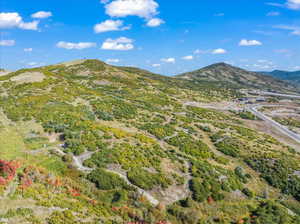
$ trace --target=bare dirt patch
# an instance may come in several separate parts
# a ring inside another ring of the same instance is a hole
[[[244,121],[247,126],[252,129],[257,130],[261,132],[265,133],[273,137],[279,141],[287,145],[296,149],[300,149],[300,144],[293,140],[289,138],[276,129],[271,125],[266,122],[262,121]]]
[[[0,71],[0,77],[3,76],[5,76],[9,74],[10,73],[12,72],[10,71]]]
[[[185,106],[190,106],[204,108],[208,109],[212,109],[224,111],[233,110],[237,111],[242,110],[242,107],[238,104],[234,102],[217,102],[209,103],[191,102],[186,102],[182,104]]]
[[[97,80],[93,82],[95,83],[93,84],[99,85],[103,85],[104,86],[113,84],[109,81],[107,80]]]
[[[39,72],[25,72],[13,77],[9,80],[17,82],[18,84],[29,83],[38,82],[42,82],[46,77],[43,73]]]

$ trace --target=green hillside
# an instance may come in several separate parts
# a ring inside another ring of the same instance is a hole
[[[190,102],[217,102],[233,100],[241,96],[235,85],[222,85],[216,80],[166,77],[135,68],[111,66],[97,60],[83,60],[32,69],[23,69],[0,77],[0,223],[43,223],[54,224],[99,223],[112,224],[119,223],[212,224],[216,223],[295,224],[300,223],[300,154],[270,136],[247,127],[246,122],[236,113],[191,106]],[[287,85],[276,80],[271,83],[283,89],[288,89]],[[257,80],[252,84],[263,86],[262,81]]]
[[[269,75],[278,79],[284,80],[291,83],[295,84],[300,85],[300,71],[288,72],[290,71],[273,70],[275,71],[269,72],[261,72],[264,74]]]
[[[177,77],[189,80],[204,81],[214,82],[219,83],[220,86],[227,86],[231,88],[243,88],[262,89],[266,90],[283,92],[292,90],[297,92],[297,89],[291,83],[285,82],[279,79],[279,77],[272,77],[268,75],[263,75],[258,73],[247,71],[243,69],[236,67],[230,65],[225,63],[218,63],[193,71],[178,75]]]

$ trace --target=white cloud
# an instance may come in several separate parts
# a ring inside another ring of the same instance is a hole
[[[147,22],[147,26],[152,27],[156,27],[161,25],[161,24],[165,23],[162,19],[158,18],[153,18],[151,19]]]
[[[22,21],[22,17],[17,13],[0,13],[0,28],[11,28],[19,26],[19,25]]]
[[[283,4],[270,2],[266,4],[273,6],[278,7],[280,7],[287,8],[293,10],[299,10],[300,8],[300,0],[287,0],[286,3]]]
[[[24,52],[32,52],[33,50],[33,48],[24,48]]]
[[[285,30],[288,30],[292,32],[289,34],[296,35],[300,35],[300,27],[295,26],[283,25],[276,25],[278,26],[274,26],[274,28]]]
[[[220,48],[216,49],[215,49],[210,53],[215,54],[225,54],[228,52],[224,49]]]
[[[267,16],[279,16],[280,14],[280,12],[273,11],[268,13],[267,12]]]
[[[152,67],[160,67],[162,65],[160,64],[152,64]]]
[[[197,54],[203,54],[210,53],[208,52],[210,51],[197,49],[192,53]]]
[[[110,0],[101,0],[99,1],[103,4],[107,4]]]
[[[96,46],[96,43],[88,42],[82,42],[76,43],[60,41],[55,45],[59,48],[62,48],[70,50],[73,49],[80,50],[88,48],[91,48]]]
[[[283,4],[271,2],[267,2],[266,4],[272,6],[279,7],[283,7],[286,5]]]
[[[300,9],[300,0],[288,0],[286,4],[289,9],[298,10]]]
[[[176,61],[176,59],[174,58],[162,58],[161,61],[167,63],[175,63]]]
[[[263,44],[261,42],[256,40],[251,40],[243,39],[239,42],[239,46],[259,46]]]
[[[262,59],[257,60],[258,63],[268,63],[268,60]]]
[[[32,18],[41,19],[48,18],[52,16],[52,14],[53,13],[44,11],[41,11],[37,12],[31,15]]]
[[[158,3],[153,0],[115,0],[105,6],[106,10],[106,14],[107,14],[112,17],[119,17],[134,16],[138,16],[142,18],[150,18],[157,14],[158,14],[157,9],[159,7]]]
[[[296,70],[300,70],[300,66],[294,66],[293,69]]]
[[[261,70],[270,70],[275,68],[276,66],[272,64],[269,64],[262,63],[258,64],[248,65],[248,67],[252,67],[253,69],[258,70],[258,69]]]
[[[183,60],[193,60],[194,58],[194,56],[190,55],[182,57]]]
[[[130,50],[134,49],[133,40],[125,37],[121,37],[117,39],[110,39],[110,38],[105,40],[105,42],[103,42],[101,49],[106,50],[118,50],[123,51]]]
[[[120,59],[107,59],[106,62],[109,63],[119,63],[120,61]]]
[[[38,65],[38,63],[36,62],[30,62],[26,64],[29,66],[33,66],[31,67]]]
[[[18,28],[28,30],[37,30],[39,22],[37,21],[28,22],[24,22],[22,18],[18,13],[14,12],[15,13],[0,13],[0,28]]]
[[[19,24],[19,28],[26,30],[37,30],[38,28],[39,21],[32,21],[34,22],[23,23],[23,22]]]
[[[15,44],[15,40],[0,40],[0,46],[14,46]]]
[[[123,21],[121,20],[107,20],[103,22],[95,25],[94,28],[95,33],[101,33],[111,31],[127,30],[130,29],[130,26],[123,27]]]

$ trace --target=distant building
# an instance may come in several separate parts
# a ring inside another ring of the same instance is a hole
[[[256,97],[256,102],[265,102],[266,100],[266,98],[264,97],[258,97],[257,99]]]
[[[244,102],[249,100],[249,98],[245,97],[243,98],[241,98],[237,99],[241,102]]]

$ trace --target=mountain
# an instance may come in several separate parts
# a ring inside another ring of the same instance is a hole
[[[248,123],[253,121],[242,119],[239,113],[202,107],[203,103],[214,105],[219,102],[234,101],[239,97],[239,92],[235,89],[220,85],[214,80],[197,81],[181,78],[167,77],[136,68],[112,66],[97,60],[80,60],[43,67],[19,70],[0,77],[0,223],[44,223],[49,224],[76,223],[122,223],[171,224],[226,223],[299,223],[300,193],[299,166],[300,156],[296,150],[282,143],[265,133],[249,128]],[[225,74],[232,76],[228,69],[243,72],[227,65],[220,65],[227,69],[223,73],[217,65],[215,77]],[[245,74],[241,80],[248,78]]]
[[[198,70],[178,75],[177,77],[189,80],[199,81],[201,82],[203,81],[216,82],[222,85],[228,86],[232,88],[243,88],[266,89],[274,91],[294,91],[297,89],[289,83],[283,81],[272,77],[256,73],[257,72],[252,72],[236,67],[230,65],[225,63],[218,63],[203,68]]]
[[[275,70],[271,72],[261,72],[262,74],[269,75],[278,79],[279,79],[298,85],[300,85],[300,71],[295,71],[291,72],[287,71]]]

